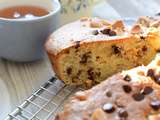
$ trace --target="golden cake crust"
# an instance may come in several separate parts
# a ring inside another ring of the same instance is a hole
[[[69,47],[74,46],[77,41],[79,42],[79,41],[83,43],[84,42],[86,43],[91,42],[104,41],[108,42],[114,40],[117,40],[117,41],[122,39],[129,38],[129,35],[118,36],[118,37],[116,36],[116,39],[115,38],[115,37],[110,37],[102,34],[100,35],[95,35],[92,33],[96,30],[101,30],[106,27],[105,26],[96,28],[90,26],[90,24],[92,20],[91,18],[88,18],[88,20],[84,21],[79,20],[72,23],[66,25],[62,27],[53,33],[49,38],[45,46],[46,46],[46,49],[56,55],[64,49]],[[95,19],[95,21],[100,21],[100,19]]]

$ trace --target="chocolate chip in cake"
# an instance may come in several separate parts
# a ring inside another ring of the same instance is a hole
[[[106,112],[109,113],[111,113],[115,111],[115,108],[113,104],[111,103],[106,103],[103,107],[102,109]]]
[[[160,101],[158,100],[153,100],[152,102],[151,100],[150,106],[156,111],[160,109]]]
[[[66,71],[68,76],[69,75],[72,73],[72,68],[70,67],[68,67]]]
[[[91,52],[86,52],[88,53],[84,53],[81,58],[80,63],[82,64],[87,63],[89,58],[91,58],[91,54],[90,56]]]
[[[125,81],[130,82],[131,81],[131,77],[128,75],[127,74],[124,78]]]
[[[120,109],[118,113],[119,117],[122,118],[127,118],[128,116],[128,112],[126,110],[122,109]]]
[[[94,69],[93,68],[89,68],[87,72],[88,76],[88,79],[93,80],[94,80]]]
[[[136,93],[132,95],[133,99],[136,101],[141,101],[145,98],[144,94],[138,93]]]
[[[129,85],[123,85],[122,87],[124,91],[124,92],[129,93],[133,90],[132,89]]]
[[[156,52],[160,53],[160,49],[157,49]]]
[[[96,56],[96,59],[100,59],[100,56]]]
[[[54,120],[59,120],[60,117],[58,116],[60,115],[56,115]]]
[[[140,34],[140,39],[143,40],[147,39],[146,38],[145,36],[141,35]]]
[[[116,36],[117,34],[117,33],[109,28],[107,28],[100,31],[100,32],[106,35],[112,36]]]
[[[106,94],[107,97],[112,97],[112,92],[111,91],[107,91]]]
[[[112,29],[109,33],[109,36],[116,36],[118,34],[114,31]]]
[[[80,41],[77,41],[75,42],[76,46],[75,44],[75,49],[78,49],[80,46]]]
[[[104,34],[109,35],[109,32],[112,30],[108,28],[105,29],[101,30],[100,32]]]
[[[153,88],[149,87],[145,87],[145,88],[141,90],[141,94],[147,95],[153,92]]]
[[[93,31],[92,32],[93,35],[98,35],[99,33],[99,31],[97,30],[95,30]]]
[[[112,45],[112,47],[114,54],[120,54],[121,52],[121,47],[114,45]]]
[[[155,76],[155,70],[151,69],[150,68],[147,72],[147,76],[151,77],[153,80]]]
[[[146,47],[148,46],[143,46],[142,49],[143,52],[146,52],[148,48]]]
[[[136,53],[136,57],[143,57],[143,52],[140,50],[139,49]]]

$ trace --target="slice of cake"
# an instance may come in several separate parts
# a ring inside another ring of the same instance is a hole
[[[55,120],[160,120],[160,56],[156,56],[158,57],[150,64],[151,65],[138,67],[127,71],[124,71],[113,76],[109,78],[105,81],[89,90],[77,92],[70,100],[70,102],[64,107],[64,111],[60,113],[56,116]]]
[[[160,47],[159,35],[160,36],[158,28],[159,26],[158,22],[152,18],[141,18],[135,25],[131,26],[125,26],[123,21],[119,20],[114,22],[109,22],[105,20],[94,18],[82,18],[82,19],[64,26],[55,32],[51,35],[46,43],[45,47],[53,66],[53,68],[59,79],[63,80],[66,84],[77,85],[85,85],[86,87],[90,87],[95,84],[99,83],[104,80],[109,76],[122,70],[126,70],[139,65],[145,65],[149,63],[155,56],[157,51]]]

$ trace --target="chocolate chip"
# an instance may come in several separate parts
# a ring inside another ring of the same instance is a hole
[[[145,88],[141,90],[141,94],[147,95],[153,92],[153,88],[149,87],[145,87]]]
[[[128,112],[126,110],[122,109],[120,109],[118,113],[119,117],[122,118],[127,118],[128,116]]]
[[[155,70],[151,69],[149,69],[147,73],[147,76],[151,77],[156,83],[160,85],[160,76],[159,75],[155,75]]]
[[[121,47],[114,45],[112,45],[113,52],[116,54],[120,54],[121,52]]]
[[[117,33],[115,31],[111,30],[110,32],[109,30],[109,36],[116,36]]]
[[[101,30],[100,32],[106,35],[112,36],[116,36],[114,35],[118,34],[114,31],[108,28]]]
[[[75,48],[76,49],[78,49],[80,46],[80,41],[75,41],[75,45],[76,43]]]
[[[158,49],[155,51],[159,53],[160,51],[160,49]]]
[[[88,77],[88,79],[93,80],[96,78],[94,77],[100,77],[101,76],[101,72],[100,72],[98,68],[97,70],[99,71],[93,70],[95,69],[91,67],[91,69],[90,67],[87,71]]]
[[[112,97],[112,93],[109,91],[107,91],[106,94],[107,97]]]
[[[160,85],[160,76],[159,75],[155,75],[155,70],[153,69],[149,69],[147,73],[147,76],[151,77],[156,83]]]
[[[128,75],[127,74],[124,78],[124,80],[128,82],[131,81],[131,77]]]
[[[100,57],[101,56],[96,56],[96,59],[99,59]]]
[[[151,77],[153,80],[155,76],[155,71],[153,69],[149,69],[147,72],[147,76]]]
[[[140,37],[141,40],[145,40],[146,38],[146,36],[145,38],[142,34]]]
[[[88,76],[88,79],[93,80],[94,80],[94,69],[93,68],[89,68],[87,72]]]
[[[99,34],[98,30],[95,30],[91,33],[94,35],[98,35]]]
[[[124,91],[124,92],[129,93],[133,90],[132,89],[129,85],[123,85],[122,87]]]
[[[111,113],[115,111],[115,108],[112,103],[107,103],[103,106],[103,110],[108,113]]]
[[[147,49],[147,46],[143,46],[142,49],[143,52],[147,51],[148,47]]]
[[[160,101],[158,100],[153,100],[152,102],[151,100],[150,106],[156,111],[160,109]]]
[[[72,72],[72,68],[70,67],[68,67],[66,71],[69,76]]]
[[[56,115],[54,120],[59,120],[60,119],[59,115]]]
[[[141,101],[146,97],[142,94],[140,93],[136,93],[132,95],[133,99],[136,101]]]
[[[66,49],[65,52],[67,54],[71,53],[70,52],[69,49]]]
[[[104,34],[109,35],[109,34],[111,30],[112,29],[107,28],[100,31],[100,32]]]
[[[86,52],[88,53],[84,53],[81,58],[80,63],[82,64],[87,63],[89,58],[91,58],[91,54],[90,56],[91,52]]]

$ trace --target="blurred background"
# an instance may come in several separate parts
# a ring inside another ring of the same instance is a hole
[[[90,16],[99,17],[112,20],[114,19],[128,17],[136,17],[144,15],[147,16],[153,16],[159,12],[160,12],[160,0],[60,0],[62,6],[61,15],[61,25],[75,20],[81,17],[82,16]]]

